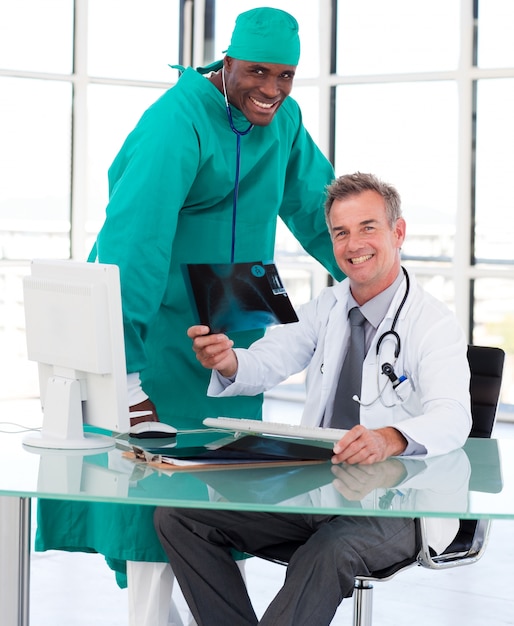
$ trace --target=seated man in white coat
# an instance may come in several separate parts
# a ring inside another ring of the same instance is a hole
[[[306,402],[302,421],[306,424],[350,428],[334,446],[333,464],[372,464],[397,455],[424,457],[445,454],[464,445],[471,426],[467,341],[453,313],[422,289],[400,265],[400,252],[406,230],[397,189],[369,174],[358,173],[337,178],[327,189],[325,211],[336,260],[347,278],[298,310],[299,322],[277,327],[246,350],[232,349],[233,342],[223,334],[209,334],[209,327],[193,326],[188,332],[200,363],[213,370],[208,393],[215,396],[260,394],[308,366]],[[294,626],[329,625],[342,599],[352,595],[355,575],[366,575],[414,556],[418,550],[414,519],[175,509],[158,508],[155,518],[157,532],[187,601],[199,626],[220,624]],[[286,581],[260,620],[256,616],[230,549],[273,557],[274,546],[287,542],[301,545],[289,555]],[[362,381],[354,378],[356,367],[338,383],[350,341],[350,311],[357,306],[364,318]],[[352,427],[344,421],[355,407],[358,423]],[[340,409],[338,394],[349,397],[349,409]]]

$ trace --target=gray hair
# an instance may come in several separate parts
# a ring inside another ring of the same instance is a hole
[[[396,188],[389,184],[382,181],[372,174],[357,172],[355,173],[341,176],[334,180],[331,184],[326,187],[325,214],[325,219],[330,227],[329,216],[332,205],[335,200],[343,200],[349,197],[361,194],[366,191],[375,191],[384,199],[386,210],[386,216],[390,227],[393,228],[398,218],[402,216],[400,196]]]

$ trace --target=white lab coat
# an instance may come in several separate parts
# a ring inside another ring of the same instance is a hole
[[[410,273],[410,291],[395,328],[402,343],[397,360],[394,356],[396,343],[389,334],[382,342],[378,357],[376,347],[382,334],[390,330],[392,321],[405,292],[405,278],[400,286],[366,356],[363,369],[360,417],[361,424],[371,429],[393,425],[412,440],[425,447],[427,457],[444,454],[463,445],[471,428],[469,385],[470,374],[467,358],[467,344],[462,328],[448,308],[423,290]],[[212,396],[254,395],[269,389],[308,366],[306,400],[302,420],[305,425],[320,425],[326,410],[330,411],[349,336],[349,324],[346,314],[350,280],[346,279],[334,286],[324,289],[318,297],[298,310],[299,322],[274,328],[247,350],[236,349],[239,366],[234,382],[228,385],[214,373],[207,393]],[[404,375],[408,378],[395,390],[380,369],[384,361],[392,364],[398,376]]]

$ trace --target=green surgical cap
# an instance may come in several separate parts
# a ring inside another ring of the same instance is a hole
[[[271,63],[297,66],[300,54],[300,44],[298,32],[298,23],[293,16],[281,10],[264,7],[241,13],[237,18],[230,45],[226,51],[227,55],[236,59],[253,62]]]

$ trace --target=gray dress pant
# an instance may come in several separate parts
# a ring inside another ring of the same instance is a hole
[[[415,556],[417,549],[415,525],[413,519],[376,517],[311,515],[190,509],[158,508],[155,513],[155,527],[185,598],[199,626],[243,626],[259,624],[266,626],[320,626],[329,625],[342,599],[352,595],[355,575],[366,575]],[[240,572],[233,558],[231,549],[288,562],[285,582],[261,619],[257,619]]]

